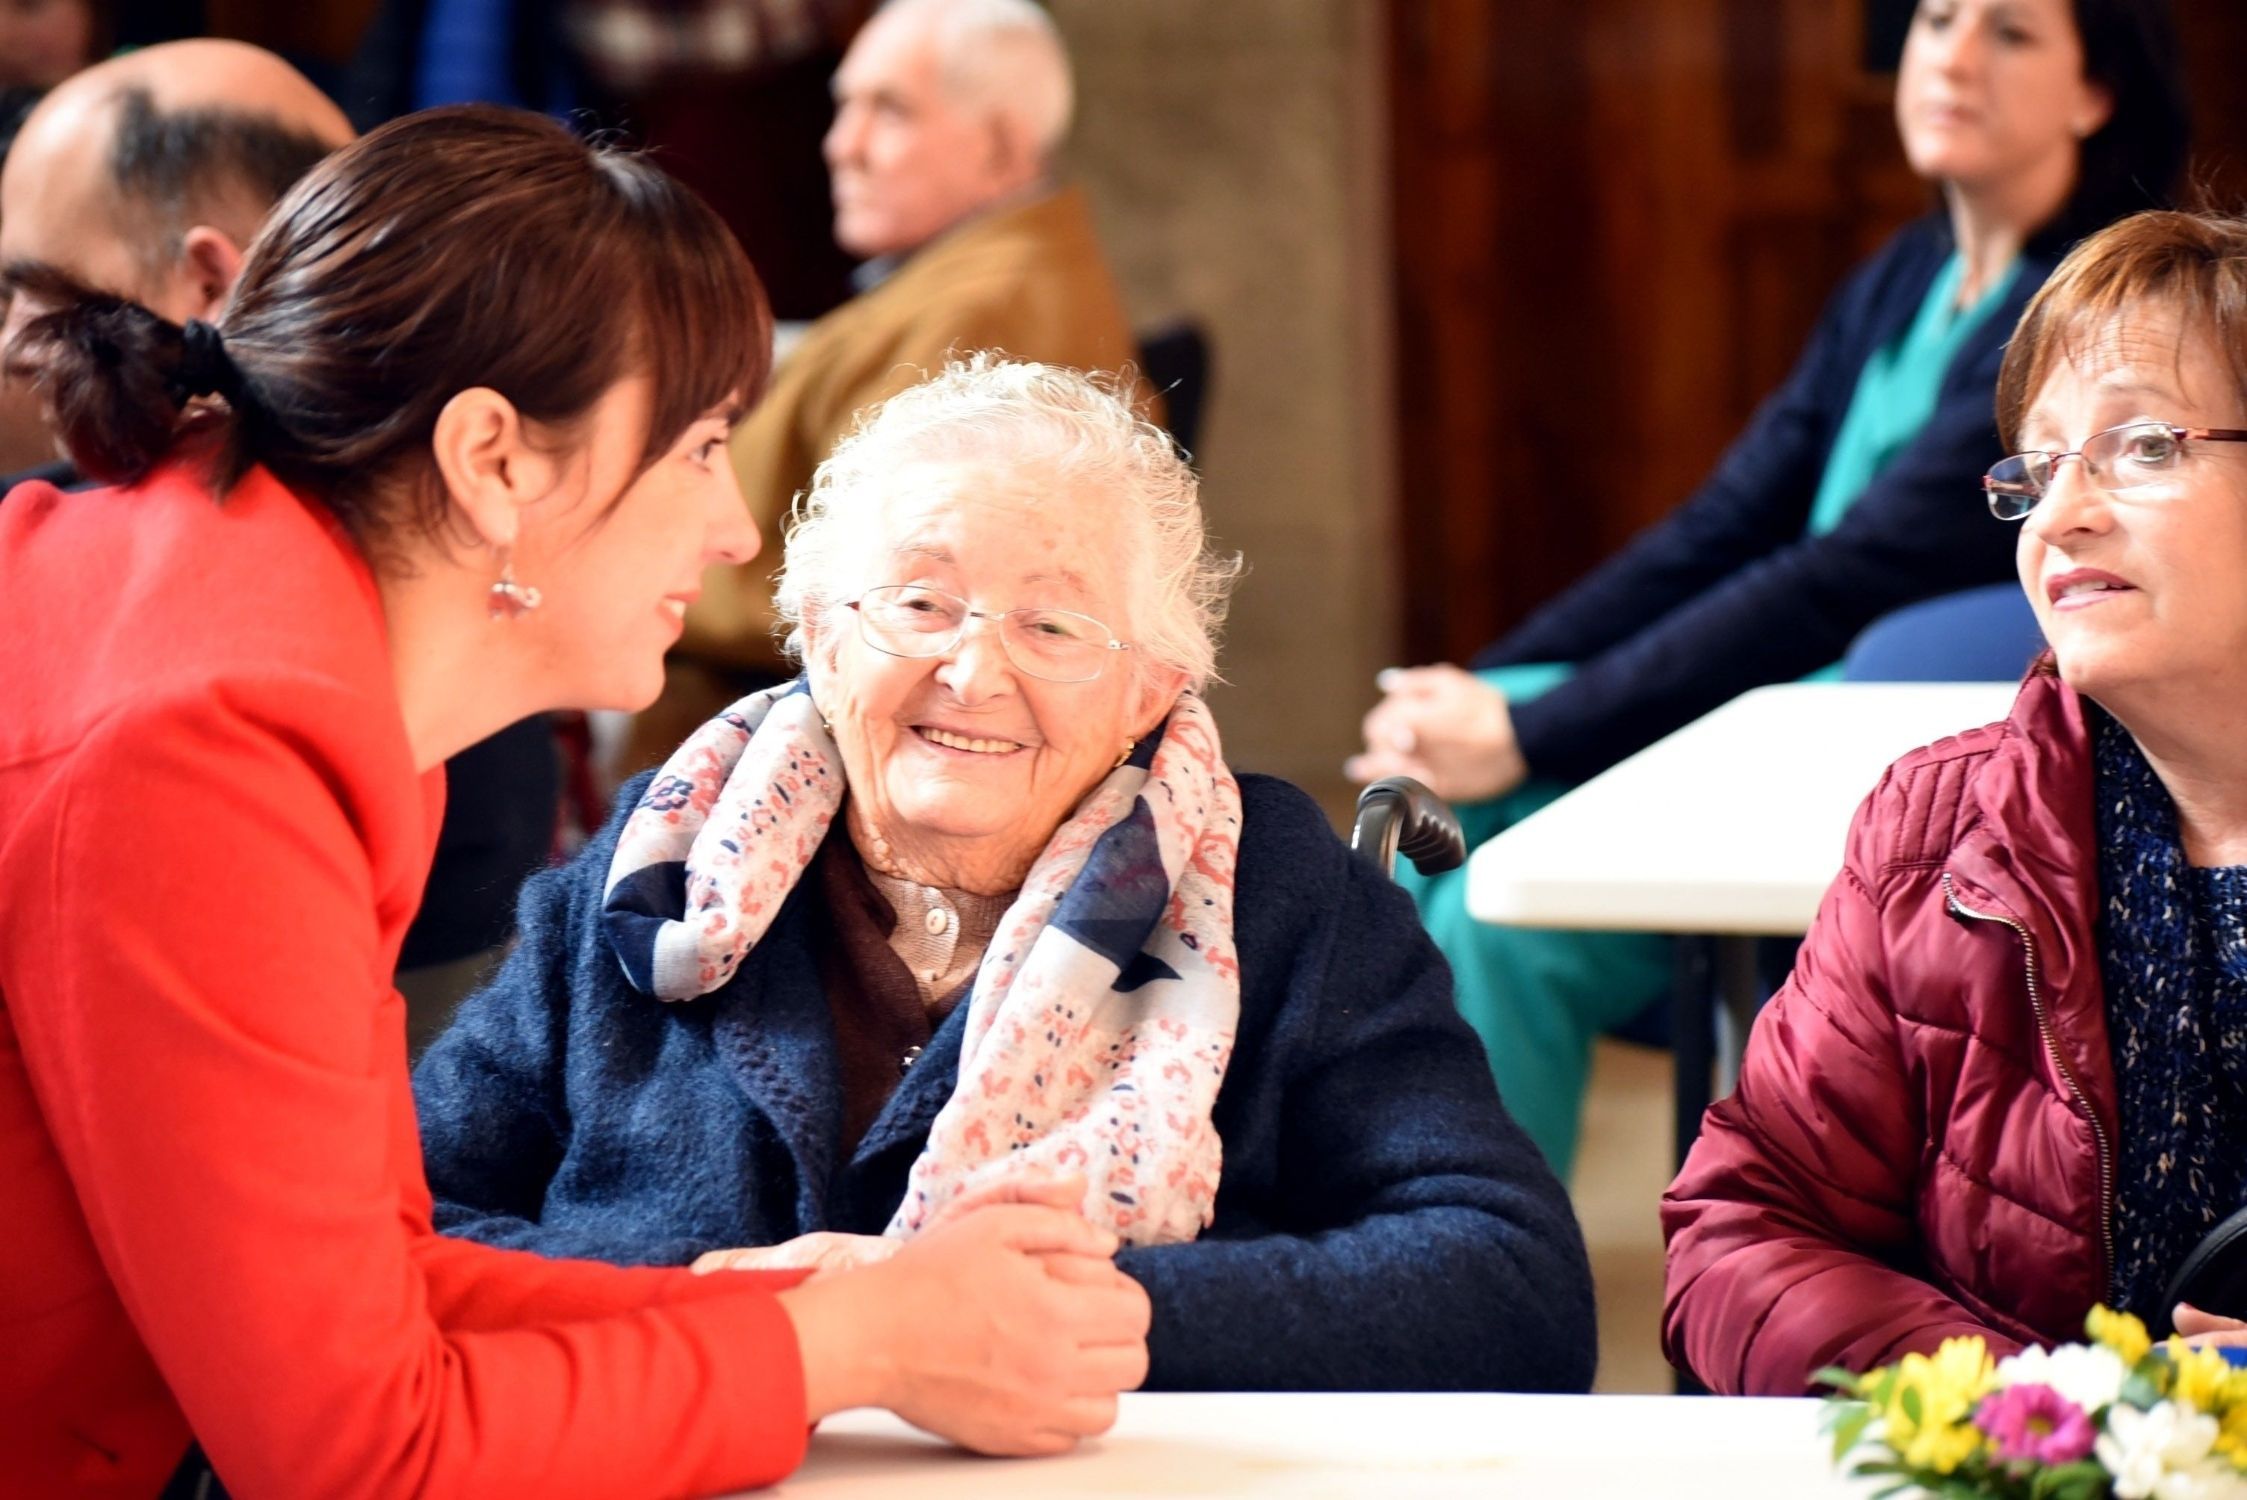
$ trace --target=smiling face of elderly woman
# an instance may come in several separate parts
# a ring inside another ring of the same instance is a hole
[[[2247,370],[2237,345],[2247,334],[2247,225],[2180,214],[2147,214],[2093,237],[2064,264],[2023,321],[1999,394],[2015,451],[2048,455],[2044,489],[2020,524],[2018,571],[2065,680],[2112,711],[2137,733],[2192,724],[2247,699],[2247,443],[2191,434],[2247,430]]]
[[[893,493],[879,502],[857,563],[858,587],[806,634],[814,692],[833,729],[851,787],[853,831],[870,863],[928,884],[987,893],[1011,890],[1061,823],[1134,741],[1158,726],[1183,684],[1182,673],[1152,665],[1132,650],[1103,650],[1083,669],[1100,672],[1090,681],[1047,681],[1013,659],[996,618],[974,618],[955,646],[938,656],[909,658],[881,649],[854,602],[870,589],[904,586],[956,597],[984,617],[1031,608],[1088,617],[1125,642],[1134,639],[1129,577],[1135,541],[1128,515],[1085,485],[1058,488],[1038,470],[1014,471],[997,462],[920,463],[898,475]]]

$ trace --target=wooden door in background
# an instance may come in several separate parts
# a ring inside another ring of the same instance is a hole
[[[1891,119],[1893,49],[1909,7],[1881,0],[1395,0],[1389,9],[1400,454],[1401,637],[1408,660],[1463,659],[1686,497],[1796,356],[1824,301],[1850,267],[1933,200],[1904,164]],[[2247,111],[2231,78],[2247,60],[2247,9],[2234,0],[2178,0],[2198,118],[2196,175],[2217,202],[2247,202]]]

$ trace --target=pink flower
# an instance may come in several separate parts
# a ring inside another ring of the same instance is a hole
[[[2020,1384],[1997,1390],[1981,1403],[1973,1420],[1992,1440],[2000,1461],[2028,1461],[2049,1465],[2065,1464],[2085,1458],[2093,1449],[2096,1433],[2087,1413],[2047,1384]]]

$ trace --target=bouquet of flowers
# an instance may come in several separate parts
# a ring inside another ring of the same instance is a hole
[[[1914,1493],[1942,1497],[2015,1497],[2019,1500],[2247,1500],[2247,1370],[2233,1366],[2218,1349],[2193,1348],[2177,1338],[2155,1346],[2139,1318],[2099,1307],[2087,1319],[2089,1343],[2030,1349],[1994,1362],[1980,1337],[1949,1338],[1934,1355],[1914,1354],[1860,1376],[1833,1368],[1818,1377],[1838,1390],[1828,1421],[1836,1464],[1849,1463],[1855,1476],[1888,1480],[1878,1496]]]

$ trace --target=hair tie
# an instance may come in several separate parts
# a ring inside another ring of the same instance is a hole
[[[226,349],[222,330],[214,324],[198,319],[191,319],[183,327],[183,350],[180,365],[172,384],[180,404],[197,397],[217,395],[238,406],[242,393],[242,373]]]

